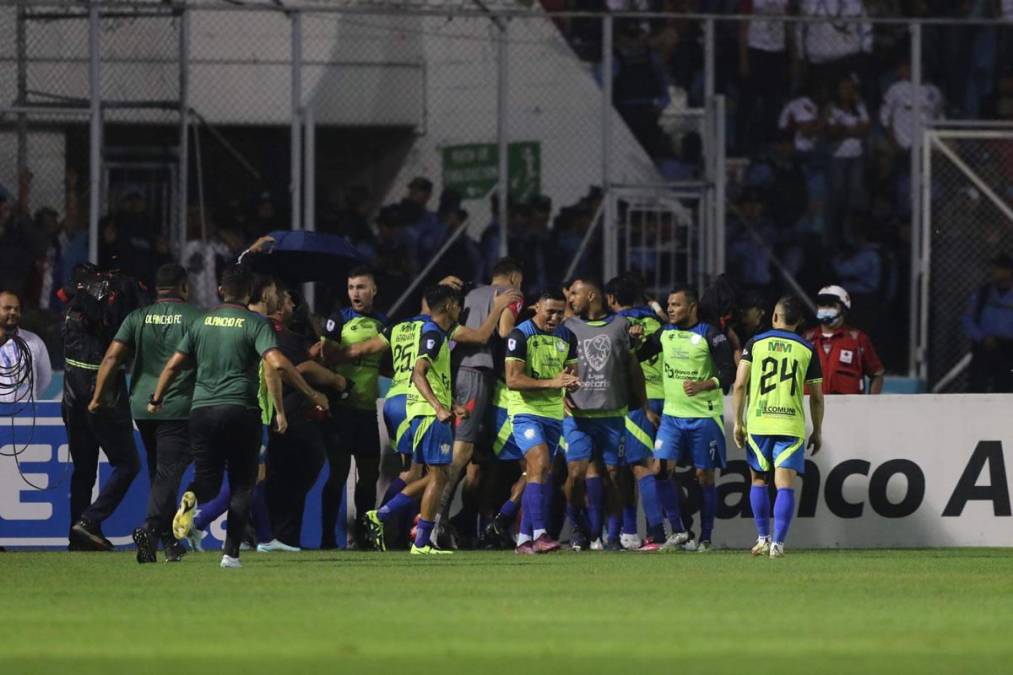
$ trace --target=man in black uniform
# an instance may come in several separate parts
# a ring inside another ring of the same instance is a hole
[[[175,381],[165,396],[165,402],[159,413],[152,415],[147,412],[146,405],[152,394],[163,366],[192,324],[202,316],[202,312],[186,302],[189,292],[186,269],[176,264],[165,264],[156,273],[157,300],[153,304],[130,313],[119,328],[102,361],[89,409],[94,415],[101,412],[106,391],[122,364],[132,356],[130,408],[145,447],[151,488],[144,525],[133,532],[139,563],[156,562],[156,541],[162,540],[167,562],[179,561],[185,550],[171,535],[171,521],[182,475],[192,460],[187,425],[194,384],[193,371],[188,371]]]
[[[284,434],[288,425],[282,402],[282,376],[287,378],[322,411],[329,407],[326,397],[312,389],[279,350],[273,329],[265,318],[246,309],[251,297],[252,273],[238,264],[223,273],[220,289],[223,304],[211,310],[186,334],[165,366],[148,405],[148,411],[154,415],[164,403],[164,398],[175,378],[191,363],[197,364],[189,427],[196,468],[194,480],[184,494],[172,524],[174,537],[182,539],[189,535],[198,502],[209,500],[219,492],[227,467],[231,494],[228,522],[245,524],[248,518],[252,491],[256,482],[262,427],[259,399],[260,385],[259,368],[263,361],[263,375],[274,410],[278,431]],[[243,526],[228,529],[221,568],[240,568],[239,551],[244,531]]]
[[[74,466],[70,489],[71,526],[69,536],[69,550],[112,550],[114,545],[102,534],[101,523],[110,516],[122,500],[140,468],[140,461],[134,441],[125,379],[122,370],[116,374],[104,393],[102,408],[93,413],[89,409],[101,360],[116,331],[128,313],[141,304],[140,289],[135,281],[119,274],[102,272],[92,265],[81,265],[75,270],[74,283],[64,321],[65,367],[62,415],[67,431],[70,454]],[[100,446],[114,470],[93,503],[91,497],[97,475]]]

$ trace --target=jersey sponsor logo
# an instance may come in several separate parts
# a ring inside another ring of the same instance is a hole
[[[776,352],[791,353],[792,349],[792,344],[788,342],[773,340],[768,343],[768,352]]]
[[[246,318],[216,316],[209,316],[204,319],[204,326],[231,328],[243,327],[245,323]]]
[[[758,405],[757,410],[757,415],[760,416],[766,415],[781,416],[794,416],[798,413],[794,408],[786,406],[778,406],[768,405],[765,400],[761,400]]]
[[[839,358],[840,358],[841,363],[850,364],[853,362],[854,356],[854,352],[851,350],[841,350]]]
[[[605,335],[599,335],[582,341],[582,349],[584,357],[588,364],[596,371],[601,371],[608,362],[612,352],[612,344],[610,339]]]

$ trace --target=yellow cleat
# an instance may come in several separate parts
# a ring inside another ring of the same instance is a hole
[[[195,493],[188,491],[183,494],[180,505],[173,519],[172,526],[173,535],[178,540],[183,540],[189,535],[193,528],[193,523],[196,511],[197,501]]]
[[[434,555],[438,556],[443,555],[451,555],[454,551],[439,549],[429,545],[420,548],[413,544],[410,551],[410,555]]]

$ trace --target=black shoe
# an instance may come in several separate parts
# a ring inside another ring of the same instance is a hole
[[[622,552],[625,550],[619,542],[620,541],[611,540],[606,542],[604,549],[605,551],[614,552]]]
[[[574,529],[571,535],[570,544],[571,549],[576,552],[584,551],[589,549],[589,539],[580,527]]]
[[[144,527],[133,530],[132,537],[136,547],[136,559],[139,564],[150,563],[156,562],[156,546],[151,532]]]
[[[71,550],[102,551],[110,551],[114,550],[114,546],[108,539],[103,536],[99,525],[91,523],[83,518],[70,529],[70,536]]]
[[[163,551],[165,556],[165,562],[179,562],[187,552],[187,548],[182,541],[177,541],[172,535],[168,533],[162,536]]]
[[[485,532],[486,536],[487,546],[495,550],[513,550],[516,546],[510,531],[511,529],[510,523],[501,514],[497,514],[493,520],[487,527]]]

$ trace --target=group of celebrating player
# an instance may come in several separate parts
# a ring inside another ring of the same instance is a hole
[[[531,307],[524,307],[522,266],[507,257],[494,266],[489,285],[466,289],[453,276],[425,290],[419,314],[393,325],[372,308],[377,289],[373,275],[366,268],[351,271],[348,280],[349,306],[327,318],[319,341],[290,331],[293,296],[268,280],[256,284],[241,265],[225,272],[221,289],[224,304],[204,314],[182,316],[168,303],[179,303],[186,282],[168,277],[159,302],[127,319],[103,367],[109,372],[134,351],[133,408],[154,421],[171,409],[178,435],[179,420],[187,417],[196,479],[184,493],[170,527],[175,538],[200,546],[199,506],[220,494],[225,468],[229,476],[229,523],[246,523],[254,496],[262,425],[268,426],[267,505],[278,537],[261,550],[292,550],[298,547],[305,497],[327,458],[331,475],[323,491],[323,547],[333,546],[340,496],[354,455],[358,474],[354,506],[357,514],[356,545],[384,550],[401,540],[394,533],[411,529],[411,555],[449,555],[457,541],[542,555],[557,550],[564,511],[573,550],[710,550],[718,499],[714,471],[725,466],[724,394],[733,389],[734,442],[745,448],[754,479],[750,499],[759,535],[752,554],[780,557],[794,510],[793,478],[804,470],[806,388],[822,380],[814,348],[797,335],[803,309],[798,298],[782,297],[772,312],[772,328],[755,335],[737,350],[721,327],[700,321],[699,297],[691,287],[672,289],[665,309],[648,301],[636,279],[626,275],[603,284],[587,276],[572,280],[565,289],[543,291]],[[182,472],[167,472],[159,489],[153,487],[148,523],[135,534],[140,562],[154,559],[154,539],[169,529],[165,494],[175,494]],[[376,509],[376,486],[381,454],[376,408],[380,375],[389,373],[391,385],[383,404],[383,418],[392,448],[402,455],[402,467]],[[819,386],[809,388],[814,452],[820,447],[823,401]],[[242,528],[228,527],[222,567],[238,566]],[[692,532],[683,489],[695,496],[700,515],[699,539]],[[636,536],[637,494],[646,519],[647,537]],[[460,484],[462,510],[452,521],[448,515]],[[142,344],[158,343],[158,356],[140,354]],[[95,406],[101,406],[103,373],[99,374]],[[157,446],[161,438],[150,429],[143,440]],[[772,477],[777,490],[772,510],[768,484]],[[145,328],[159,339],[141,338]]]

